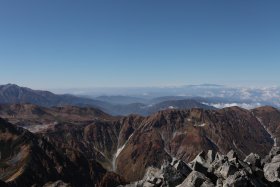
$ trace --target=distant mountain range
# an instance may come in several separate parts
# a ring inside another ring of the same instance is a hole
[[[9,84],[0,86],[0,104],[23,104],[28,103],[37,105],[45,107],[62,106],[68,105],[77,106],[89,106],[101,109],[103,111],[113,115],[125,115],[132,114],[149,115],[158,111],[168,109],[175,109],[173,108],[182,109],[199,108],[210,109],[214,109],[214,107],[203,104],[193,99],[183,99],[177,98],[175,99],[171,98],[148,100],[134,97],[124,96],[101,96],[94,99],[90,98],[76,96],[68,94],[59,95],[49,92],[50,91],[33,90],[29,88],[22,87],[12,84]]]
[[[211,109],[238,106],[247,109],[251,109],[262,106],[272,106],[280,109],[280,89],[275,87],[259,89],[247,88],[232,88],[219,85],[211,85],[207,84],[203,85],[193,85],[182,87],[177,87],[151,88],[148,90],[142,90],[143,91],[147,91],[145,96],[137,95],[102,95],[97,97],[86,95],[57,94],[47,91],[33,90],[29,88],[22,87],[12,84],[9,84],[0,86],[0,103],[12,104],[15,103],[29,103],[46,107],[71,105],[78,106],[88,106],[97,108],[112,115],[121,115],[138,114],[146,116],[161,110],[172,108],[183,109],[198,108]],[[127,94],[131,92],[136,92],[141,93],[141,89],[131,89]]]
[[[9,104],[16,103],[29,103],[47,107],[55,106],[72,105],[80,105],[87,104],[89,105],[101,107],[102,106],[107,104],[103,102],[98,100],[83,98],[84,97],[79,97],[67,94],[59,95],[49,92],[50,91],[33,90],[29,88],[24,87],[20,87],[14,84],[9,84],[5,85],[1,85],[0,88],[0,103],[5,103]]]
[[[273,86],[261,87],[232,87],[220,85],[210,84],[203,84],[201,85],[194,85],[166,87],[158,87],[124,88],[103,88],[87,89],[67,90],[67,92],[72,93],[77,93],[83,95],[91,96],[92,98],[96,98],[97,96],[104,95],[114,96],[115,95],[127,96],[134,98],[138,98],[134,101],[142,103],[146,100],[150,101],[156,98],[169,96],[175,98],[177,97],[181,99],[192,99],[197,97],[201,98],[209,104],[215,107],[220,108],[231,106],[238,106],[243,107],[249,109],[261,106],[267,105],[276,107],[280,109],[280,87]],[[120,98],[120,101],[123,101],[123,98]],[[110,101],[114,98],[110,97]]]

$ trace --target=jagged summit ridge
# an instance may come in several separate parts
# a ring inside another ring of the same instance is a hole
[[[279,173],[280,167],[280,147],[273,147],[269,154],[263,159],[257,154],[252,153],[243,160],[238,157],[236,153],[232,150],[225,155],[216,153],[212,150],[198,154],[194,160],[187,164],[185,162],[173,158],[172,161],[167,161],[159,168],[149,167],[146,172],[142,180],[126,185],[121,186],[124,187],[200,187],[231,187],[235,186],[250,187],[275,187],[280,185],[280,177]]]

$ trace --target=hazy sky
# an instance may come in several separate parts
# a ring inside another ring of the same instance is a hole
[[[280,85],[280,0],[274,0],[174,0],[110,0],[75,0],[0,0],[0,83],[4,84],[9,82],[34,88],[74,88],[91,87],[176,85],[210,83],[233,85]]]

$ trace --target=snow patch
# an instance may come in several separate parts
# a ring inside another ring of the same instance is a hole
[[[124,144],[119,148],[117,150],[113,157],[112,164],[112,170],[115,171],[116,171],[116,161],[118,157],[127,144],[131,137],[132,137],[133,133],[132,133]]]
[[[126,145],[125,143],[122,147],[118,148],[116,153],[115,155],[116,159],[122,151]]]
[[[193,126],[198,127],[203,127],[207,124],[205,123],[201,123],[203,124],[196,124]]]

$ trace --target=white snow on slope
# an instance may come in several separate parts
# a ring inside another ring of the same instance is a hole
[[[134,134],[132,133],[124,144],[119,148],[117,150],[113,157],[112,164],[112,170],[115,171],[116,169],[116,159],[117,159],[119,155],[125,147],[128,142],[132,136]]]
[[[125,147],[126,145],[126,142],[122,147],[118,148],[116,153],[115,155],[116,159]]]
[[[196,124],[193,126],[198,127],[203,127],[207,124],[203,123],[201,124]]]

